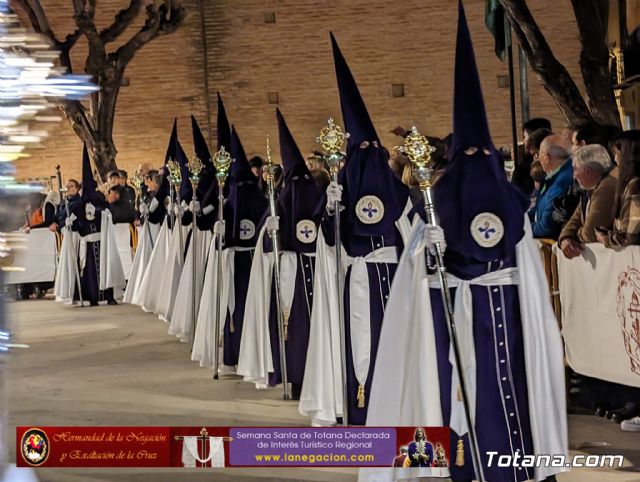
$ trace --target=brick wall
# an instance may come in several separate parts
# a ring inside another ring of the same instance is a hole
[[[118,166],[131,171],[143,161],[161,164],[174,115],[179,118],[179,135],[187,151],[191,151],[190,114],[195,113],[206,136],[209,131],[215,143],[215,125],[208,126],[209,117],[215,122],[215,91],[222,93],[231,122],[236,125],[249,154],[264,153],[266,133],[276,136],[275,105],[268,103],[268,92],[278,92],[280,106],[304,154],[314,148],[314,139],[328,116],[341,119],[328,33],[332,29],[350,65],[383,143],[390,147],[398,142],[389,131],[397,125],[416,125],[422,132],[442,136],[450,132],[457,2],[450,0],[406,0],[402,3],[377,0],[201,0],[183,0],[188,13],[184,26],[171,36],[157,39],[142,49],[126,71],[131,84],[120,91],[115,130]],[[498,87],[498,75],[507,75],[507,65],[498,61],[493,52],[493,39],[484,26],[484,0],[467,0],[465,4],[478,63],[493,137],[497,145],[510,143],[509,89]],[[569,0],[529,0],[529,5],[556,55],[579,81],[579,47],[578,36]],[[79,175],[82,144],[64,121],[31,159],[17,163],[19,178],[52,175],[55,163],[62,163],[64,176]],[[529,70],[531,116],[548,116],[557,127],[565,124],[551,97]],[[59,37],[71,30],[71,0],[41,0]],[[99,23],[106,26],[116,12],[129,2],[125,0],[101,0],[98,4]],[[86,46],[80,42],[73,54],[75,69],[82,67]],[[391,84],[404,84],[405,97],[392,97]],[[205,46],[200,8],[204,11]],[[275,23],[267,23],[265,19],[275,13]],[[205,53],[208,69],[205,79]]]

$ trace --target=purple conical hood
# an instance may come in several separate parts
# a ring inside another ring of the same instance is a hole
[[[377,134],[359,90],[354,78],[333,34],[334,33],[330,33],[336,75],[340,98],[341,109],[346,130],[349,134],[348,144],[349,148],[360,145],[364,141],[379,141]]]
[[[292,135],[280,110],[276,108],[276,113],[278,126],[279,136],[280,153],[284,174],[285,182],[294,172],[299,175],[310,174],[304,159]]]

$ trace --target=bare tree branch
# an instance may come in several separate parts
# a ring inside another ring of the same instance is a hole
[[[98,77],[98,73],[108,60],[104,43],[101,39],[99,34],[93,17],[90,11],[85,10],[86,4],[86,0],[74,0],[74,4],[75,14],[74,18],[79,31],[88,39],[89,53],[85,65],[87,72]]]
[[[88,4],[89,6],[88,10],[85,6],[85,9],[89,15],[92,19],[95,17],[95,14],[96,0],[88,0]]]
[[[39,0],[31,0],[31,7],[34,13],[38,20],[38,23],[41,29],[41,33],[46,35],[55,41],[55,35],[49,24],[47,17],[45,13]]]
[[[42,31],[37,17],[34,11],[28,1],[29,0],[14,0],[12,4],[17,7],[24,11],[27,16],[32,27],[37,33],[41,33]]]
[[[100,36],[105,44],[112,42],[122,34],[128,28],[131,23],[139,14],[143,4],[143,0],[131,0],[130,5],[126,8],[121,10],[115,17],[113,24],[101,31]]]
[[[115,56],[117,60],[117,68],[124,69],[128,63],[141,48],[156,37],[172,33],[181,25],[185,15],[185,10],[181,4],[172,1],[168,1],[160,5],[151,4],[146,7],[146,20],[144,26],[128,41],[116,51]]]
[[[591,115],[577,86],[566,69],[555,57],[538,26],[529,9],[525,0],[500,0],[503,7],[508,17],[520,44],[523,49],[534,72],[540,79],[545,89],[550,94],[569,123],[575,124],[590,119]]]
[[[61,64],[72,72],[70,52],[80,37],[85,36],[88,42],[89,51],[85,62],[84,71],[92,76],[101,89],[92,94],[87,105],[79,101],[67,101],[61,107],[77,136],[87,145],[99,174],[103,177],[110,171],[117,168],[115,160],[117,152],[113,139],[113,129],[117,101],[125,69],[128,63],[141,48],[156,37],[172,33],[181,25],[185,15],[184,9],[179,0],[155,0],[147,6],[145,23],[135,35],[115,52],[107,55],[106,44],[113,41],[125,32],[140,12],[147,0],[130,0],[129,6],[121,10],[115,17],[113,24],[99,32],[94,19],[97,0],[71,0],[74,10],[74,20],[77,27],[75,31],[67,35],[63,41],[58,41],[50,27],[39,0],[13,0],[15,5],[24,11],[35,31],[46,36],[59,51]]]
[[[77,41],[78,39],[82,34],[83,33],[79,30],[81,29],[77,29],[72,33],[68,34],[63,42],[61,42],[61,47],[65,49],[66,50],[71,50]]]
[[[611,84],[609,61],[609,51],[607,45],[607,31],[609,8],[609,2],[605,0],[572,0],[572,4],[579,31],[581,43],[580,66],[588,97],[589,107],[594,119],[602,124],[620,126],[620,118],[616,107],[615,100]]]

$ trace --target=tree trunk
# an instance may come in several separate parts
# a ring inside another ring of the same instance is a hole
[[[547,91],[552,97],[568,123],[573,124],[583,122],[592,118],[591,114],[577,86],[564,66],[554,56],[544,36],[540,30],[527,5],[525,0],[500,0],[507,15],[518,40],[526,55],[529,63]]]
[[[99,32],[94,19],[96,0],[72,0],[75,15],[76,31],[68,35],[64,41],[57,40],[39,0],[14,0],[15,4],[23,10],[35,31],[47,37],[60,53],[60,62],[69,72],[73,72],[70,56],[70,51],[80,36],[84,35],[88,42],[89,52],[85,62],[85,72],[91,75],[101,90],[91,95],[88,109],[79,101],[67,101],[62,105],[62,109],[76,134],[87,146],[98,174],[105,181],[109,171],[117,169],[116,160],[117,151],[113,139],[113,129],[117,100],[127,64],[141,48],[156,37],[173,33],[182,23],[186,14],[180,0],[166,0],[150,3],[143,0],[130,0],[129,5],[118,13],[110,26]],[[105,47],[124,33],[143,8],[145,6],[146,16],[145,23],[129,40],[125,42],[114,52],[108,53]]]
[[[608,22],[609,4],[608,0],[572,0],[573,8],[578,26],[582,48],[580,58],[581,71],[589,102],[589,108],[594,119],[601,124],[621,127],[620,117],[618,112],[612,87],[609,59],[609,51],[606,43]]]

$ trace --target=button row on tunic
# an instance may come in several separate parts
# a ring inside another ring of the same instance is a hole
[[[495,324],[499,331],[496,331],[496,340],[497,344],[496,351],[499,355],[499,360],[500,366],[499,370],[502,383],[502,392],[504,397],[506,410],[506,404],[510,405],[510,408],[515,409],[515,400],[512,400],[511,385],[511,381],[508,375],[508,369],[505,365],[508,357],[507,351],[505,345],[506,335],[503,327],[505,323],[501,322]],[[500,289],[495,287],[491,290],[493,294],[490,297],[496,313],[502,312],[502,299],[500,295]],[[515,418],[515,410],[509,412],[509,418],[506,420],[510,436],[518,436],[518,430],[511,426],[513,422],[509,421]],[[518,441],[511,440],[511,444],[515,449],[518,448],[521,452],[524,449]],[[494,323],[499,320],[494,319]]]

